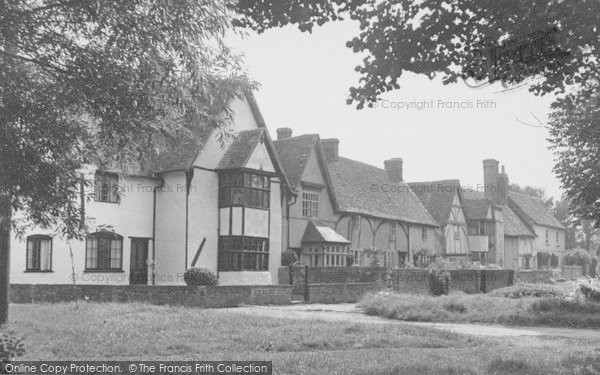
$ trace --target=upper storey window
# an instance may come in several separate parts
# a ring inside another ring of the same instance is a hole
[[[220,174],[220,192],[219,199],[220,207],[228,207],[237,206],[264,209],[269,209],[270,205],[270,176],[246,172],[228,172]]]

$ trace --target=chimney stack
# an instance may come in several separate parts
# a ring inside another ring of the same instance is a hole
[[[508,200],[509,184],[509,180],[508,176],[505,172],[505,167],[502,165],[501,172],[498,177],[497,183],[496,202],[497,204],[502,206],[507,205]]]
[[[276,129],[277,135],[277,140],[279,140],[288,139],[292,137],[292,129],[288,127],[282,127],[284,128],[280,128]]]
[[[391,179],[398,181],[403,181],[403,162],[402,158],[392,158],[384,161],[384,168],[388,173]]]
[[[327,139],[322,139],[321,142],[325,155],[328,161],[333,162],[337,161],[338,159],[339,153],[338,155],[339,140],[335,138],[331,138]]]
[[[483,159],[484,183],[484,197],[490,200],[495,201],[495,196],[497,191],[498,175],[498,168],[499,162],[494,159]]]

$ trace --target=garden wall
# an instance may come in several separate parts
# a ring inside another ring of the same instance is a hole
[[[579,278],[583,277],[583,269],[581,266],[575,265],[573,266],[564,266],[563,272],[562,273],[564,277],[570,280],[575,280]]]
[[[550,283],[553,278],[554,272],[548,269],[546,270],[524,270],[516,272],[516,280],[521,282],[534,283]]]
[[[283,304],[290,304],[292,299],[292,286],[282,285],[236,286],[213,286],[209,287],[181,286],[113,285],[83,285],[49,284],[10,284],[10,302],[15,303],[51,303],[73,301],[77,299],[98,302],[139,302],[160,305],[179,305],[209,308],[210,307],[231,307],[243,304],[254,305]]]
[[[386,283],[376,282],[370,283],[337,283],[315,284],[308,284],[309,294],[309,298],[308,302],[313,303],[351,303],[358,302],[366,293],[376,293],[383,290],[387,290],[388,286]]]
[[[428,294],[430,290],[430,282],[429,284],[430,271],[425,269],[398,269],[392,271],[391,278],[393,290],[400,293],[423,294]]]
[[[482,271],[476,270],[450,270],[449,272],[451,276],[450,287],[450,291],[455,290],[462,291],[469,294],[482,292],[481,288],[480,273]]]

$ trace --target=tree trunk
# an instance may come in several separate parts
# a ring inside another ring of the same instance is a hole
[[[5,196],[0,196],[0,325],[5,324],[8,320],[9,287],[10,287],[9,277],[10,271],[10,249],[11,215],[11,210],[10,199]]]

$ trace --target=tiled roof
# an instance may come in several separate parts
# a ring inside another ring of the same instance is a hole
[[[470,191],[462,191],[463,201],[463,208],[465,209],[465,213],[468,219],[475,220],[486,219],[490,208],[491,202],[484,198],[484,194],[482,192]]]
[[[319,139],[318,134],[309,134],[273,141],[275,148],[292,187],[295,189],[301,181],[302,175],[307,162],[310,157],[311,153]]]
[[[446,225],[449,219],[454,199],[457,192],[460,192],[461,186],[459,180],[454,179],[452,180],[445,180],[425,182],[420,182],[408,183],[412,190],[436,221],[441,225]]]
[[[265,128],[259,128],[257,129],[247,130],[239,132],[234,140],[230,145],[219,163],[217,169],[242,168],[247,164],[248,160],[265,132]]]
[[[535,224],[561,229],[566,229],[543,203],[536,199],[524,194],[511,192],[509,194],[509,206],[518,214],[520,213],[525,215]]]
[[[182,133],[178,135],[174,141],[168,141],[164,139],[156,141],[155,145],[156,153],[151,159],[150,169],[156,173],[170,170],[183,169],[187,169],[191,167],[209,137],[214,136],[218,130],[213,127],[207,126],[200,126],[187,133]]]
[[[337,161],[328,161],[327,165],[332,185],[332,190],[340,211],[367,215],[387,219],[435,226],[439,226],[411,190],[407,184],[403,182],[393,181],[385,170],[357,161],[339,157]]]
[[[518,216],[510,207],[504,206],[503,209],[504,231],[505,236],[529,236],[534,237],[536,236]]]
[[[303,243],[318,243],[322,242],[346,244],[352,243],[338,233],[332,229],[326,226],[317,226],[311,221],[308,223],[301,241]]]

